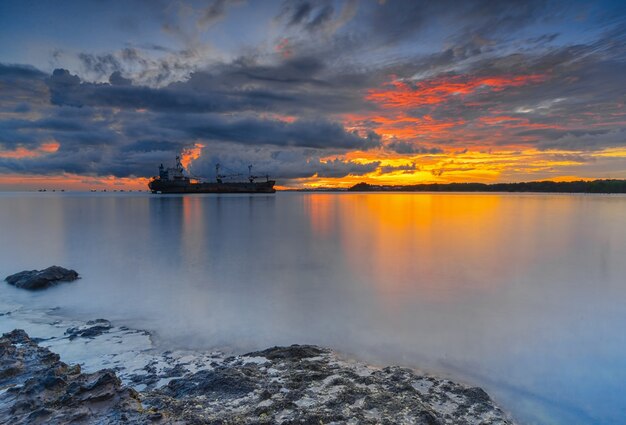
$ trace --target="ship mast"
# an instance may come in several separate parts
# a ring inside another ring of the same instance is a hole
[[[248,178],[250,182],[250,183],[254,183],[254,180],[259,176],[256,176],[252,175],[252,165],[249,165],[248,167],[249,171],[249,175]]]
[[[222,183],[222,176],[220,174],[220,165],[218,162],[215,167],[216,169],[216,179],[217,183]]]

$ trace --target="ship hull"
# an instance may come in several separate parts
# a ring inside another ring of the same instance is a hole
[[[229,183],[195,183],[180,181],[161,181],[157,179],[150,182],[149,187],[152,193],[161,193],[165,194],[172,193],[275,193],[274,185],[276,181],[257,182],[249,183],[245,182]]]

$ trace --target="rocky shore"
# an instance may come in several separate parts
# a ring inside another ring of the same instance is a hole
[[[58,354],[52,353],[49,349],[41,347],[22,330],[15,330],[0,337],[0,423],[13,424],[33,424],[98,423],[109,424],[125,422],[136,423],[146,423],[141,408],[141,402],[136,391],[123,386],[114,371],[105,369],[94,373],[82,373],[80,365],[71,366],[61,362]]]
[[[412,370],[398,367],[375,368],[362,363],[345,361],[328,349],[306,345],[273,348],[237,356],[226,356],[220,353],[155,352],[137,345],[137,341],[147,341],[148,333],[111,325],[107,320],[100,319],[68,328],[61,334],[46,340],[37,340],[20,329],[5,333],[0,340],[0,423],[27,424],[330,424],[506,424],[513,423],[482,389],[416,373]],[[92,354],[109,367],[99,370],[85,370],[94,367],[65,364],[49,347],[78,347],[85,358]],[[104,353],[115,344],[120,348],[125,340],[132,347]]]

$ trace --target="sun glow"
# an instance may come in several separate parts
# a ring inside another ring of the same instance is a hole
[[[44,189],[48,191],[56,190],[79,191],[126,191],[130,190],[137,191],[147,191],[149,179],[141,177],[126,177],[104,176],[95,177],[78,175],[69,173],[58,175],[37,175],[5,174],[0,179],[0,190],[19,191],[31,191]]]
[[[569,181],[594,179],[599,177],[571,173],[579,166],[604,158],[617,158],[626,160],[626,151],[615,147],[597,152],[582,154],[577,151],[566,151],[562,150],[546,151],[534,149],[508,150],[466,150],[459,152],[448,152],[441,154],[427,154],[403,155],[378,151],[367,152],[359,151],[350,152],[339,159],[361,164],[376,162],[380,163],[375,171],[362,175],[351,175],[341,178],[323,178],[315,177],[296,180],[295,185],[312,188],[333,186],[346,188],[363,181],[373,184],[388,185],[406,185],[427,183],[476,182],[486,183],[531,181],[536,180]],[[614,178],[625,178],[621,175]]]

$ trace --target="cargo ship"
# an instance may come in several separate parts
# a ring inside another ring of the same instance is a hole
[[[179,156],[176,156],[176,166],[172,168],[165,168],[162,163],[159,168],[159,175],[152,178],[148,185],[152,193],[160,193],[164,194],[173,193],[276,193],[274,187],[275,181],[269,179],[269,176],[265,176],[265,181],[256,182],[259,177],[252,175],[252,166],[249,166],[249,172],[248,181],[238,182],[234,182],[224,181],[225,178],[232,177],[220,174],[220,165],[216,164],[216,177],[215,181],[205,182],[197,178],[191,178],[185,174],[185,170],[182,164]]]

